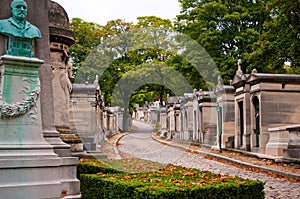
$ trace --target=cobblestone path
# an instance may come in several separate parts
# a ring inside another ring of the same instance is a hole
[[[151,138],[152,128],[148,125],[134,120],[133,125],[133,129],[131,133],[123,137],[119,142],[118,149],[124,158],[139,158],[164,163],[170,163],[175,165],[179,165],[191,168],[196,168],[202,170],[206,170],[214,173],[225,174],[232,176],[239,176],[247,179],[255,179],[266,182],[265,188],[266,198],[287,199],[287,198],[294,199],[300,198],[300,184],[285,181],[281,179],[274,178],[267,175],[248,171],[207,159],[198,154],[188,153],[169,146],[158,143]]]

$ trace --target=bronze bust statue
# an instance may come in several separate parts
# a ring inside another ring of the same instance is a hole
[[[27,3],[23,0],[12,0],[11,7],[12,17],[6,19],[0,20],[0,34],[5,35],[8,39],[7,46],[7,50],[5,54],[17,56],[33,57],[34,55],[32,49],[32,40],[36,38],[41,38],[41,34],[38,28],[26,21],[27,13]]]

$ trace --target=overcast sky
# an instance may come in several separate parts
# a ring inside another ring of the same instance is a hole
[[[52,0],[63,6],[68,14],[70,19],[77,17],[89,22],[93,22],[97,23],[101,25],[105,25],[107,21],[118,19],[126,20],[124,21],[128,22],[136,22],[136,18],[140,16],[152,16],[152,15],[166,19],[170,19],[173,20],[180,12],[180,5],[178,0]]]

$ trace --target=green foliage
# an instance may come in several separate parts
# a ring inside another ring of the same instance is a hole
[[[84,35],[87,27],[94,27],[90,24],[76,18],[72,27],[76,28],[76,32],[80,33],[78,39],[78,44],[73,51],[74,61],[80,65],[76,77],[76,83],[82,83],[87,82],[92,83],[96,75],[100,76],[99,82],[107,105],[112,105],[113,94],[117,89],[118,97],[114,100],[119,100],[118,105],[125,107],[130,98],[129,108],[131,112],[135,103],[143,105],[145,101],[153,101],[158,95],[161,101],[166,100],[167,94],[181,94],[184,92],[192,92],[194,88],[208,89],[207,82],[202,79],[209,75],[215,77],[209,79],[216,79],[217,75],[213,72],[211,72],[209,66],[202,67],[210,61],[207,58],[203,59],[203,53],[198,54],[192,51],[198,49],[194,46],[198,43],[189,41],[186,37],[179,36],[179,34],[174,32],[171,21],[153,16],[139,17],[136,26],[119,20],[111,21],[105,26],[98,26],[99,37],[95,37],[98,42],[96,47],[90,41],[92,33]],[[127,87],[134,79],[134,87],[138,81],[139,85],[133,89],[119,87],[125,83]],[[90,54],[82,53],[79,55],[75,53],[81,50],[83,43],[86,48],[83,49]],[[156,76],[145,77],[141,74],[156,74]],[[187,53],[182,53],[185,49],[190,49]],[[196,65],[201,70],[195,69]],[[183,81],[183,85],[178,83]],[[174,88],[175,84],[179,88]],[[157,67],[153,69],[152,65]]]
[[[177,18],[175,25],[177,30],[189,36],[201,44],[209,53],[217,65],[225,83],[229,83],[229,80],[233,78],[236,68],[237,58],[243,59],[243,68],[244,72],[250,72],[255,68],[260,72],[286,73],[299,72],[299,67],[300,53],[299,49],[300,15],[299,13],[300,7],[299,1],[289,0],[285,1],[279,0],[266,0],[249,1],[243,0],[239,1],[225,0],[227,1],[207,0],[199,1],[197,0],[179,0],[182,8],[181,14]],[[291,62],[291,67],[286,67],[285,62]]]
[[[74,69],[77,70],[81,65],[84,61],[87,56],[91,53],[92,49],[99,45],[101,37],[102,37],[104,33],[102,27],[99,25],[95,23],[90,22],[86,22],[79,18],[73,18],[70,24],[70,27],[75,34],[76,36],[76,40],[75,44],[70,47],[71,56]]]
[[[122,171],[115,169],[100,161],[94,160],[81,160],[78,165],[77,168],[77,174],[96,174],[100,172],[103,173],[107,174],[110,173],[121,173]]]
[[[142,27],[146,28],[151,27],[162,28],[162,26],[165,30],[168,29],[172,29],[172,22],[168,19],[164,19],[154,16],[141,16],[143,17],[138,17],[138,23],[136,25],[137,28],[141,28]]]
[[[157,170],[153,170],[149,172],[131,173],[122,172],[110,173],[101,172],[101,168],[103,164],[98,162],[93,165],[89,162],[88,166],[93,166],[93,169],[85,169],[85,171],[91,171],[97,166],[100,168],[94,172],[98,174],[88,174],[80,173],[82,198],[156,198],[218,198],[264,198],[264,183],[259,181],[251,180],[247,180],[237,177],[232,177],[218,174],[214,174],[207,171],[200,171],[196,169],[189,169],[179,166],[167,165],[164,167]],[[103,171],[107,171],[107,166],[104,166]],[[80,166],[81,167],[87,163],[81,163]]]
[[[260,36],[259,34],[259,39],[255,42],[253,46],[255,50],[249,55],[249,59],[254,60],[251,66],[252,68],[257,67],[263,72],[288,73],[300,73],[300,13],[300,1],[288,0],[283,1],[281,0],[268,0],[265,8],[269,11],[269,17],[265,21],[263,25],[264,31]],[[289,62],[291,66],[289,68],[284,62]]]
[[[126,47],[130,45],[126,39],[127,38],[115,37],[115,35],[128,31],[133,28],[132,23],[128,23],[121,20],[113,20],[108,22],[105,26],[101,26],[97,24],[82,21],[81,19],[76,19],[72,19],[71,26],[76,35],[76,43],[70,48],[72,59],[78,69],[76,76],[76,83],[83,83],[87,82],[92,83],[95,78],[95,75],[101,75],[112,63],[116,57],[119,57],[126,52]]]
[[[218,1],[208,0],[200,1],[182,0],[182,14],[178,16],[176,25],[177,30],[186,34],[201,44],[208,52],[218,67],[224,80],[228,83],[233,76],[236,69],[237,58],[245,59],[245,54],[252,52],[252,45],[258,38],[259,33],[262,31],[262,25],[266,16],[264,5],[261,1]]]
[[[121,78],[129,71],[140,65],[147,64],[160,64],[174,69],[186,78],[192,88],[208,90],[213,88],[218,75],[222,76],[224,83],[228,83],[233,77],[237,68],[236,65],[238,57],[242,59],[244,72],[251,72],[255,67],[259,72],[288,73],[299,73],[300,25],[299,2],[292,0],[261,0],[251,1],[243,0],[239,1],[227,0],[223,1],[215,0],[179,0],[182,9],[173,26],[172,21],[154,16],[140,16],[136,24],[126,22],[118,19],[110,21],[104,26],[84,21],[77,18],[71,20],[71,29],[76,33],[76,43],[70,49],[74,68],[78,71],[75,81],[82,83],[87,81],[92,84],[96,74],[100,76],[101,89],[105,97],[105,103],[110,104],[114,90]],[[142,105],[146,101],[153,101],[155,97],[159,96],[161,100],[165,99],[167,94],[174,94],[171,89],[156,83],[149,83],[138,88],[132,93],[130,105],[137,103]],[[194,40],[208,52],[209,56],[205,55],[204,50],[195,49]],[[174,29],[183,34],[174,35]],[[188,48],[192,49],[182,53],[181,51]],[[214,64],[208,59],[213,58]],[[290,67],[284,63],[291,63]],[[188,35],[185,39],[182,35]]]

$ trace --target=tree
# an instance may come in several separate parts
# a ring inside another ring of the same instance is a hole
[[[78,71],[76,77],[77,82],[87,82],[91,83],[95,77],[95,74],[101,75],[106,69],[114,60],[117,57],[123,54],[127,50],[126,47],[130,45],[126,39],[127,38],[118,38],[113,36],[117,34],[121,35],[122,32],[126,32],[133,28],[133,24],[125,22],[121,20],[114,20],[107,22],[106,26],[101,26],[97,24],[82,21],[81,19],[76,18],[72,19],[71,26],[72,30],[76,33],[76,44],[70,49],[71,53],[72,59],[76,66]],[[101,53],[96,51],[102,49]]]
[[[200,1],[196,0],[179,0],[182,8],[181,13],[177,18],[175,26],[177,30],[187,35],[204,47],[213,59],[219,69],[224,81],[228,83],[233,76],[236,70],[236,63],[238,58],[247,59],[247,55],[253,51],[252,44],[257,41],[258,37],[263,32],[263,24],[268,15],[266,11],[264,1],[259,0],[255,1],[242,0],[238,1],[230,0],[221,1],[211,0],[204,0]],[[246,62],[250,62],[250,60],[246,60]]]
[[[263,72],[267,72],[271,71],[277,73],[300,73],[300,26],[300,2],[293,0],[269,0],[266,6],[269,12],[269,16],[263,25],[263,31],[258,40],[253,45],[255,50],[249,55],[249,60],[252,60],[251,68],[259,68]],[[287,62],[290,64],[290,67],[284,64]]]
[[[91,52],[96,46],[98,46],[104,34],[103,27],[95,23],[90,22],[86,22],[79,18],[73,18],[70,24],[70,27],[75,34],[76,35],[76,39],[75,44],[70,47],[70,50],[72,59],[73,67],[75,70],[75,73],[80,66],[81,66],[85,59]]]
[[[97,73],[100,77],[101,88],[104,94],[106,103],[111,103],[111,94],[119,79],[128,71],[139,65],[146,63],[151,63],[174,68],[186,77],[186,78],[194,88],[208,88],[205,81],[202,81],[203,77],[216,73],[214,71],[210,71],[202,67],[201,69],[202,75],[199,74],[199,66],[208,64],[209,60],[203,58],[208,56],[203,56],[203,50],[198,50],[197,43],[193,41],[189,38],[185,37],[174,31],[171,21],[153,16],[138,17],[138,23],[135,25],[118,20],[108,22],[106,26],[96,26],[95,32],[102,32],[99,36],[99,41],[93,43],[89,41],[90,37],[86,37],[80,35],[78,44],[87,44],[86,47],[90,53],[81,57],[80,67],[76,76],[78,82],[84,82],[88,81],[91,83]],[[156,90],[159,94],[161,103],[164,100],[169,90],[162,84],[158,86],[153,84],[150,91]],[[86,26],[81,25],[76,31],[83,34],[86,30]],[[74,51],[76,52],[80,49],[80,45],[76,45]],[[76,24],[85,23],[78,19]],[[85,35],[92,35],[91,32]],[[94,28],[90,29],[93,33]],[[96,46],[93,44],[99,44]]]
[[[138,66],[124,74],[123,78],[120,78],[116,85],[112,94],[112,105],[117,106],[124,107],[124,111],[123,124],[125,130],[128,123],[127,117],[130,105],[130,99],[134,99],[136,99],[131,97],[138,95],[142,97],[141,93],[144,91],[149,92],[153,92],[158,91],[161,95],[161,85],[167,88],[175,94],[175,95],[180,96],[187,92],[191,92],[193,89],[190,85],[188,81],[177,71],[172,68],[165,65],[161,63],[157,64],[153,63],[146,63]],[[131,108],[133,105],[131,100]]]
[[[152,16],[150,17],[140,17],[138,22],[135,26],[131,23],[127,23],[121,20],[116,20],[110,21],[104,26],[98,26],[95,28],[95,32],[100,32],[99,37],[95,38],[99,41],[92,43],[90,41],[90,37],[84,37],[82,34],[78,39],[78,44],[85,44],[86,50],[89,54],[84,54],[80,57],[75,53],[72,55],[77,56],[74,60],[85,60],[80,62],[80,66],[76,77],[78,82],[84,82],[93,80],[96,74],[100,76],[100,85],[105,97],[105,103],[111,104],[113,89],[119,85],[119,81],[123,76],[127,72],[144,63],[154,63],[163,62],[173,54],[172,42],[168,41],[169,33],[172,28],[171,20],[165,20]],[[79,20],[78,24],[84,23],[86,25],[77,27],[77,32],[84,33],[89,24],[88,25]],[[123,114],[127,115],[128,103],[128,98],[124,98],[127,102],[123,104],[125,113]],[[160,95],[162,100],[165,91],[163,85],[160,85]],[[74,51],[77,52],[81,50],[81,45],[76,45]],[[152,85],[152,90],[158,89],[157,85]],[[93,27],[92,32],[85,35],[93,35]],[[124,91],[120,93],[125,97]],[[151,87],[143,87],[147,89]]]

